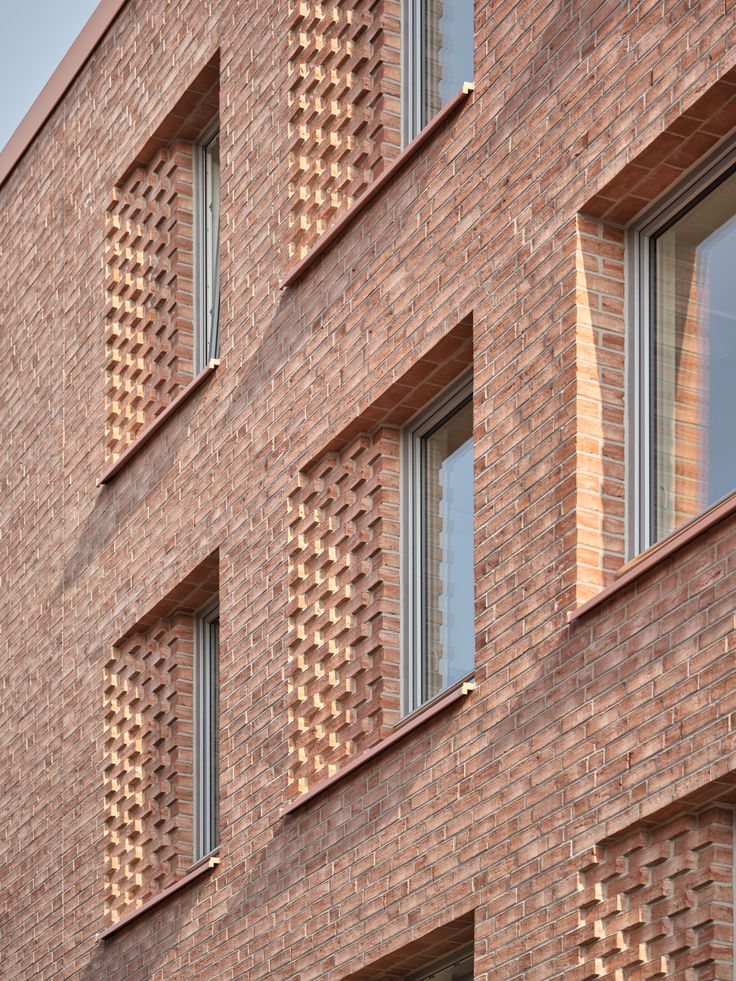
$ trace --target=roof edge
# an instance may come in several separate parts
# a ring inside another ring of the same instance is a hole
[[[127,0],[101,0],[75,40],[13,133],[0,155],[0,188],[2,187],[73,83],[117,16]]]

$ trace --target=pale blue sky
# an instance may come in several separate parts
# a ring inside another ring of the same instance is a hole
[[[58,64],[77,36],[100,0],[0,0],[0,148],[4,146]]]

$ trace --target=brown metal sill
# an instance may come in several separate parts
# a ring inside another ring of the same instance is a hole
[[[215,849],[192,866],[184,876],[163,890],[151,897],[138,908],[124,915],[117,921],[99,934],[97,938],[101,941],[113,935],[133,921],[164,901],[196,879],[211,871],[220,861],[218,854],[219,849]]]
[[[462,88],[433,118],[403,150],[387,168],[363,193],[333,226],[322,235],[304,257],[285,276],[279,284],[281,289],[288,288],[298,281],[309,267],[316,261],[394,177],[420,150],[443,124],[468,98],[475,88],[474,83],[466,81]]]
[[[207,366],[194,377],[162,412],[141,429],[136,438],[114,462],[103,470],[97,480],[97,486],[103,485],[111,481],[116,474],[132,459],[165,423],[215,371],[220,361],[212,358]]]
[[[281,809],[280,814],[281,819],[289,815],[363,765],[380,754],[420,726],[475,690],[472,672],[458,681],[448,689],[398,722],[389,736],[354,758],[336,773],[322,781]]]
[[[573,622],[597,607],[631,583],[659,564],[667,559],[680,549],[736,511],[736,491],[714,505],[702,514],[641,553],[622,567],[614,581],[589,600],[567,614],[567,622]]]

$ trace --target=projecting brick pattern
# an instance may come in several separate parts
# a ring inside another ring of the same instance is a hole
[[[289,658],[288,703],[290,768],[288,781],[293,794],[307,791],[312,784],[335,773],[343,762],[386,736],[399,714],[398,610],[399,590],[399,430],[383,427],[373,436],[358,437],[340,455],[327,455],[303,476],[289,501]]]
[[[168,620],[160,620],[144,632],[136,633],[115,647],[105,668],[105,788],[107,835],[106,863],[107,913],[112,922],[176,879],[191,864],[193,852],[192,737],[193,620],[190,614],[180,613]]]
[[[578,430],[576,445],[576,521],[574,531],[576,537],[577,601],[583,603],[613,579],[625,561],[625,464],[624,419],[625,406],[624,239],[623,230],[597,219],[578,214],[575,228],[576,306],[575,319],[576,353],[576,410]]]
[[[614,842],[595,848],[579,876],[579,914],[581,925],[577,933],[580,966],[570,973],[570,981],[607,978],[625,981],[666,978],[682,981],[730,981],[733,977],[733,857],[734,813],[730,807],[718,807],[698,815],[686,815],[651,828],[638,826]]]
[[[192,283],[192,150],[190,144],[180,143],[159,151],[148,166],[136,168],[120,187],[115,187],[106,217],[106,380],[105,461],[114,461],[134,439],[142,427],[160,413],[193,376]]]
[[[386,163],[398,154],[400,143],[400,14],[398,0],[362,0],[349,4],[336,0],[322,2],[290,2],[288,23],[289,213],[289,257],[301,258],[339,212],[344,211],[381,172]]]

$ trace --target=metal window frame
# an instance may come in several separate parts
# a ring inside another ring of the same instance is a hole
[[[469,958],[474,958],[474,944],[472,942],[466,946],[451,954],[441,958],[434,962],[429,966],[407,975],[405,981],[430,981],[433,976],[442,971],[457,966]]]
[[[422,570],[423,565],[422,484],[423,445],[425,438],[473,398],[472,370],[465,373],[448,387],[430,404],[413,417],[402,430],[400,444],[400,607],[401,613],[400,654],[401,672],[400,676],[402,715],[408,715],[424,704],[424,649],[423,636],[424,606]]]
[[[401,82],[401,131],[402,149],[412,141],[432,119],[423,117],[426,91],[426,53],[424,28],[425,12],[425,0],[401,0],[401,55],[400,60]],[[469,82],[475,77],[475,10],[473,6],[473,75],[464,81]]]
[[[626,478],[627,513],[625,551],[629,560],[654,544],[651,512],[653,502],[652,487],[653,471],[651,351],[654,340],[652,306],[654,297],[652,275],[652,244],[657,235],[662,233],[736,170],[736,140],[732,134],[707,155],[679,181],[655,200],[628,229],[625,242],[626,249],[625,308],[630,327],[626,332],[627,391],[630,397],[630,407],[625,416]]]
[[[219,822],[218,725],[219,694],[218,690],[219,662],[219,603],[214,599],[196,614],[194,685],[194,862],[210,853],[219,843],[218,826]]]
[[[401,126],[402,148],[412,141],[422,128],[422,114],[424,81],[423,48],[423,0],[402,0],[401,15],[401,69],[402,87]]]
[[[220,134],[219,119],[214,119],[194,145],[194,303],[195,325],[194,337],[195,373],[203,370],[212,358],[219,358],[220,254],[220,213],[209,240],[207,234],[207,211],[211,197],[207,179],[207,165],[208,151],[214,141]],[[207,306],[207,288],[209,284],[209,272],[207,266],[207,254],[211,250],[215,258],[213,274],[214,284],[213,317],[209,316]]]

